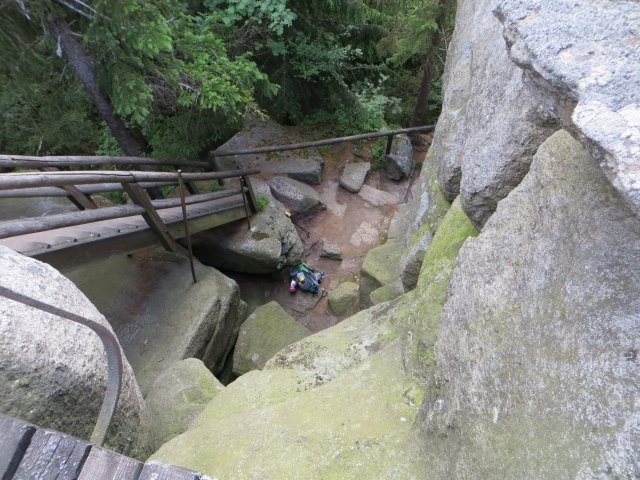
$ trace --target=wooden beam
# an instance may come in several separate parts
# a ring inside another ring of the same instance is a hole
[[[245,193],[249,206],[253,214],[259,213],[259,206],[249,176],[243,177],[247,190]]]
[[[142,463],[138,461],[105,449],[93,446],[77,480],[100,480],[129,479],[134,480],[138,478],[143,467]]]
[[[91,448],[90,443],[56,432],[41,430],[37,430],[33,436],[30,444],[15,473],[14,478],[19,479],[74,479],[78,477]]]
[[[177,173],[167,172],[121,171],[71,171],[67,172],[39,172],[9,173],[0,175],[0,190],[67,185],[90,184],[101,184],[107,182],[114,182],[125,184],[140,182],[177,182]],[[208,180],[223,178],[239,177],[245,175],[251,175],[260,173],[258,169],[220,172],[185,173],[182,177],[185,181]]]
[[[78,190],[75,186],[71,185],[65,185],[60,187],[68,193],[67,197],[75,206],[81,210],[89,209],[93,209],[97,208],[97,207],[89,195],[84,194]],[[43,171],[59,171],[58,167],[44,167],[40,169]]]
[[[33,426],[0,414],[0,479],[8,479],[12,478],[20,463],[36,430],[37,429]]]
[[[186,196],[184,201],[187,205],[209,201],[234,195],[240,193],[241,189],[234,188],[216,192]],[[152,200],[152,204],[156,209],[169,208],[179,206],[181,202],[180,198],[168,198],[170,199]]]
[[[77,225],[81,225],[103,220],[107,220],[124,217],[132,215],[140,215],[145,213],[144,208],[136,205],[125,205],[121,206],[111,207],[76,212],[64,213],[32,218],[14,220],[0,223],[0,239]]]
[[[341,137],[316,141],[268,147],[231,151],[216,150],[210,153],[211,157],[217,157],[239,155],[245,155],[263,153],[272,153],[290,150],[302,149],[341,143],[358,141],[409,133],[427,132],[434,131],[435,125],[424,126],[370,133],[356,135],[345,137]]]
[[[178,247],[162,220],[153,206],[149,197],[143,188],[138,185],[123,183],[123,189],[129,196],[134,203],[144,208],[143,217],[151,229],[156,234],[162,245],[166,250],[174,253],[178,253]]]
[[[35,188],[24,188],[12,190],[0,190],[0,198],[22,198],[45,197],[65,197],[69,194],[61,187],[39,187]],[[86,195],[124,190],[120,183],[103,183],[105,184],[81,185],[75,187],[82,193]],[[169,185],[173,185],[177,182],[166,181],[168,182],[141,182],[140,185],[144,189]]]
[[[92,156],[44,156],[0,155],[0,168],[32,168],[53,167],[76,166],[111,165],[144,165],[167,166],[184,166],[200,168],[211,168],[211,163],[199,161],[175,160],[166,160],[146,157]]]

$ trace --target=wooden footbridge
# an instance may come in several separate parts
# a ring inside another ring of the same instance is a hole
[[[55,197],[66,197],[78,207],[79,211],[49,215],[44,217],[23,218],[0,222],[0,244],[26,255],[57,265],[88,260],[98,255],[135,250],[158,242],[166,249],[174,252],[178,250],[176,240],[195,233],[248,217],[259,210],[248,175],[260,173],[256,170],[240,170],[228,172],[213,172],[209,162],[169,161],[147,158],[117,157],[35,157],[0,155],[0,168],[28,168],[41,170],[18,173],[7,173],[0,175],[0,198]],[[123,190],[131,200],[131,204],[99,208],[93,195]],[[235,187],[230,185],[213,192],[200,193],[197,182],[221,182],[226,179],[237,179]],[[154,190],[171,185],[178,185],[177,191],[179,195],[174,198],[152,199]],[[110,170],[88,170],[92,168],[116,167],[123,165],[138,167],[156,166],[174,171]],[[210,171],[183,173],[179,168],[205,169]],[[68,170],[80,167],[86,170]]]

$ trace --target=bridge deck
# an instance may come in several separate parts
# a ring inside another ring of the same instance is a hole
[[[0,240],[0,244],[26,255],[38,258],[54,265],[61,264],[67,265],[93,258],[98,254],[105,255],[138,249],[157,243],[158,239],[140,214],[126,217],[61,228],[8,238]],[[241,219],[246,218],[242,194],[235,195],[186,206],[190,232],[192,234]],[[156,209],[172,237],[178,239],[185,236],[182,212],[180,207]]]
[[[208,476],[176,466],[157,463],[142,463],[138,461],[65,434],[54,431],[42,429],[13,418],[0,414],[0,479],[5,480],[49,479],[64,480],[169,480],[210,480]]]

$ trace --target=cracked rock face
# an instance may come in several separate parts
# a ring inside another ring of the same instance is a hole
[[[442,113],[437,125],[433,146],[439,166],[438,178],[447,200],[452,201],[459,193],[465,211],[477,227],[481,227],[495,210],[498,201],[505,197],[522,179],[528,170],[533,155],[540,144],[557,128],[552,114],[555,100],[537,93],[522,71],[509,59],[501,33],[501,25],[491,12],[498,0],[462,0],[458,2],[455,32],[447,54],[447,64],[444,77],[445,88]]]
[[[575,108],[562,119],[563,127],[577,133],[603,168],[611,182],[625,197],[636,211],[640,213],[640,72],[640,2],[625,0],[618,1],[594,0],[562,1],[554,0],[506,0],[498,3],[495,13],[503,24],[511,59],[528,72],[537,85],[553,95],[572,98]]]
[[[460,251],[441,319],[441,329],[436,345],[436,378],[439,388],[422,413],[422,457],[427,471],[423,478],[637,478],[640,474],[638,455],[640,448],[640,360],[638,356],[640,311],[640,221],[588,152],[565,131],[559,131],[539,148],[527,177],[502,202],[477,239],[469,240]]]

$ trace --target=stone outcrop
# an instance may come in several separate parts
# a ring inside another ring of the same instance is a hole
[[[222,157],[216,156],[216,152],[210,152],[209,159],[218,170],[251,169],[257,169],[264,173],[275,175],[286,175],[296,180],[312,185],[319,185],[321,181],[324,167],[324,161],[319,155],[309,154],[310,150],[297,150],[267,153],[226,156]],[[286,128],[269,119],[250,115],[246,115],[243,119],[243,128],[216,151],[236,151],[264,147],[268,145],[282,145],[300,142],[302,139],[292,136],[291,132]]]
[[[378,288],[392,283],[399,278],[399,264],[402,253],[402,244],[395,242],[387,242],[387,243],[368,252],[363,262],[360,273],[359,288],[360,308],[367,308],[373,304],[370,297],[371,293]]]
[[[438,393],[425,403],[421,418],[423,473],[427,478],[526,478],[534,471],[536,478],[634,478],[640,474],[638,424],[640,372],[638,368],[640,273],[640,219],[608,181],[594,159],[566,131],[558,132],[542,145],[524,182],[504,199],[477,239],[466,243],[460,253],[441,321],[436,348]]]
[[[191,357],[202,359],[207,367],[217,374],[221,372],[243,319],[238,285],[215,269],[203,265],[196,261],[195,266],[198,283],[193,283],[188,257],[167,252],[159,247],[126,255],[118,255],[63,271],[109,320],[120,340],[134,370],[140,386],[145,394],[166,365]]]
[[[200,360],[193,358],[187,358],[168,366],[156,379],[145,398],[150,424],[149,440],[152,450],[158,449],[161,445],[187,430],[213,397],[224,390],[224,386],[219,382]]]
[[[395,205],[401,202],[400,200],[395,194],[374,188],[367,185],[363,185],[360,190],[358,194],[362,199],[368,202],[372,205],[378,207],[388,205]]]
[[[368,162],[352,162],[346,164],[340,179],[339,185],[351,193],[358,193],[363,185],[367,174],[371,168],[371,164]]]
[[[268,182],[272,195],[286,206],[293,215],[298,216],[302,216],[309,215],[319,210],[326,208],[320,199],[319,195],[313,188],[294,179],[282,177],[272,177]]]
[[[219,269],[245,273],[263,274],[272,273],[285,267],[299,264],[303,259],[304,245],[290,219],[286,217],[284,206],[272,196],[268,186],[262,182],[253,180],[255,196],[265,198],[268,202],[262,211],[251,217],[251,231],[247,227],[247,222],[244,220],[218,227],[214,231],[204,232],[194,235],[192,240],[194,253],[202,263]]]
[[[343,282],[330,292],[328,296],[328,306],[335,315],[343,315],[347,313],[350,313],[357,308],[358,302],[358,284],[351,282]]]
[[[435,132],[433,146],[439,165],[439,180],[446,197],[451,200],[460,194],[464,209],[477,226],[482,226],[495,209],[498,201],[503,198],[519,183],[526,173],[536,149],[556,128],[554,116],[555,101],[538,93],[524,73],[508,57],[502,36],[500,23],[491,13],[498,0],[462,0],[457,3],[456,29],[448,51],[444,79],[445,86],[442,110]]]
[[[339,247],[333,243],[326,240],[322,240],[321,243],[319,257],[326,258],[334,260],[342,260],[342,255],[341,251]]]
[[[543,92],[562,101],[565,107],[556,112],[563,126],[585,139],[585,144],[604,170],[614,186],[623,193],[636,212],[640,212],[640,88],[638,69],[640,62],[640,51],[637,47],[640,18],[640,5],[633,1],[582,0],[570,3],[566,2],[528,0],[517,1],[499,1],[495,13],[505,26],[504,35],[508,45],[510,58],[526,71]]]
[[[390,154],[384,156],[384,167],[387,178],[398,181],[403,179],[408,178],[412,175],[415,168],[415,161],[413,155],[413,147],[407,135],[398,135],[394,137]]]
[[[87,327],[0,296],[0,403],[0,412],[42,426],[87,439],[93,431],[103,399],[107,376],[107,364],[103,346],[97,335]],[[16,253],[4,247],[0,247],[0,285],[18,293],[94,321],[112,331],[108,321],[73,284],[50,266]],[[123,383],[121,396],[106,439],[107,446],[128,455],[141,458],[147,453],[145,411],[144,402],[129,362],[123,355]]]
[[[281,349],[311,334],[307,328],[298,322],[291,316],[274,300],[257,308],[245,321],[240,328],[233,356],[233,372],[237,375],[242,375],[252,370],[262,369],[268,360]]]

